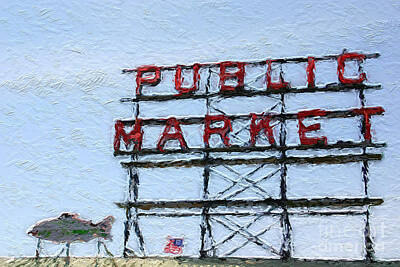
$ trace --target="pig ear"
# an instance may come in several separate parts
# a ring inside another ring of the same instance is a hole
[[[73,213],[66,212],[62,213],[59,217],[59,219],[71,218],[79,216],[78,215],[77,213]]]
[[[112,223],[116,222],[115,221],[115,218],[112,216],[108,216],[104,219],[106,219]]]

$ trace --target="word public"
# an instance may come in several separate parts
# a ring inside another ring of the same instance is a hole
[[[142,94],[141,90],[143,86],[157,86],[161,81],[162,77],[161,72],[166,69],[175,69],[175,79],[174,77],[175,89],[179,95],[192,93],[198,90],[198,83],[200,79],[200,69],[203,67],[210,67],[210,64],[204,64],[196,63],[189,66],[178,65],[171,67],[160,67],[152,65],[148,66],[144,66],[131,70],[124,70],[124,72],[136,72],[136,95],[139,96]],[[226,61],[211,65],[219,66],[219,80],[221,92],[242,90],[244,88],[245,68],[246,65],[255,64],[253,63]],[[345,62],[352,60],[361,63],[366,59],[366,55],[357,53],[345,53],[337,56],[337,72],[339,82],[343,84],[359,84],[366,80],[366,74],[362,71],[357,78],[349,78],[344,76],[345,68]],[[258,64],[267,66],[267,70],[265,74],[267,89],[273,90],[277,90],[290,87],[289,83],[284,81],[282,75],[277,82],[272,79],[272,64],[280,62],[277,60],[267,60],[264,62],[258,62]],[[308,87],[315,87],[315,63],[316,59],[313,57],[308,57],[306,70]],[[191,87],[183,87],[183,69],[191,69],[193,73],[193,82]],[[226,82],[236,80],[236,85],[226,84]],[[237,71],[229,71],[235,69]]]

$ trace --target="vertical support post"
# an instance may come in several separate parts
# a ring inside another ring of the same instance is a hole
[[[210,221],[209,220],[209,207],[203,207],[201,218],[201,226],[200,224],[201,232],[201,241],[200,254],[200,258],[204,258],[210,256],[208,252],[207,245],[211,245],[211,256],[215,257],[215,250]],[[204,155],[205,164],[203,174],[203,197],[202,195],[203,200],[208,199],[208,193],[209,195],[208,189],[210,173],[210,168],[208,164],[209,158],[209,152],[205,152]],[[211,73],[211,69],[209,69],[209,74],[207,79],[206,90],[206,109],[207,115],[209,115],[210,105],[210,101],[208,96],[209,92]]]
[[[286,122],[284,116],[282,116],[280,126],[280,132],[279,145],[281,154],[280,157],[280,169],[281,167],[280,176],[280,198],[284,204],[287,199],[286,195],[287,191],[286,180],[287,176],[286,155]],[[283,240],[280,251],[281,259],[286,261],[291,258],[291,227],[289,219],[288,210],[286,204],[281,205],[282,210],[281,219],[281,225],[283,233]],[[281,95],[281,114],[285,114],[285,95],[283,92]]]
[[[204,258],[208,256],[206,246],[208,242],[207,241],[207,234],[209,235],[210,231],[209,214],[208,216],[209,208],[207,207],[203,207],[201,218],[201,226],[200,224],[201,233],[200,231],[201,237],[200,258]],[[204,167],[203,178],[203,197],[202,195],[203,200],[207,199],[208,197],[208,192],[209,172],[209,168],[207,165]],[[204,157],[206,161],[208,158],[208,153],[206,152]]]
[[[124,244],[123,257],[127,257],[135,253],[128,247],[128,243],[130,236],[131,227],[133,226],[139,243],[139,248],[143,256],[145,256],[144,239],[139,226],[138,221],[137,208],[132,208],[128,205],[126,209],[126,217],[124,233]],[[129,167],[128,170],[129,181],[128,182],[128,197],[127,202],[137,202],[138,196],[138,192],[139,178],[138,169],[135,167]],[[135,113],[135,118],[137,121],[139,114],[139,103],[137,103],[134,113]],[[131,161],[138,161],[138,157],[136,154],[131,156]]]
[[[138,211],[136,207],[134,208],[129,208],[130,215],[132,225],[133,225],[137,240],[138,240],[139,244],[139,248],[142,254],[142,256],[145,256],[145,252],[144,239],[139,226],[139,220],[138,215],[137,216]],[[138,199],[138,193],[139,177],[137,168],[130,167],[129,169],[130,177],[130,201],[136,203]],[[135,156],[135,160],[137,160],[137,156]]]
[[[130,235],[130,230],[132,223],[131,215],[131,211],[129,207],[127,207],[126,210],[126,220],[124,224],[124,244],[123,257],[128,257],[131,251],[132,250],[128,248],[128,243]]]
[[[366,208],[367,209],[365,215],[366,215],[365,220],[364,235],[365,255],[365,259],[367,262],[371,262],[375,260],[375,254],[373,242],[371,235],[371,228],[370,230],[369,216],[370,208],[368,204]],[[367,198],[369,197],[368,191],[369,173],[369,164],[367,160],[363,160],[361,170],[363,179],[364,187],[364,197]],[[363,109],[365,106],[365,99],[364,90],[360,88],[359,95],[360,102]],[[360,128],[362,136],[366,129],[365,118],[362,118]],[[366,147],[362,147],[363,155],[367,154],[366,153]]]

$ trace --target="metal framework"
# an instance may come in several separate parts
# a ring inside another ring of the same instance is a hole
[[[114,156],[131,156],[130,162],[121,162],[122,166],[127,169],[129,177],[129,195],[127,201],[116,204],[126,212],[124,247],[124,256],[147,256],[145,243],[139,222],[141,216],[174,217],[198,216],[201,218],[200,229],[201,242],[198,256],[202,258],[207,257],[228,257],[248,244],[253,243],[285,261],[292,258],[292,229],[289,215],[324,216],[339,215],[364,216],[364,232],[365,261],[374,261],[374,249],[369,220],[370,206],[382,204],[383,200],[379,198],[370,198],[368,193],[369,171],[369,161],[382,159],[382,153],[370,153],[367,149],[384,147],[385,143],[374,143],[370,141],[350,142],[340,141],[334,144],[298,145],[287,145],[287,131],[286,122],[297,118],[296,114],[286,112],[285,104],[287,95],[300,93],[357,91],[361,107],[365,107],[365,90],[381,89],[380,85],[356,84],[358,85],[331,84],[321,87],[295,88],[287,88],[276,90],[254,90],[246,84],[244,90],[237,92],[210,92],[210,79],[213,74],[212,68],[219,64],[209,63],[201,66],[208,69],[208,77],[205,92],[200,94],[168,95],[149,96],[139,95],[134,98],[124,98],[120,101],[134,103],[134,118],[139,119],[139,104],[143,101],[170,101],[184,99],[205,99],[207,115],[214,111],[224,113],[213,107],[213,103],[225,98],[231,98],[239,96],[251,97],[256,96],[279,96],[280,111],[274,115],[279,122],[279,140],[276,144],[268,146],[245,146],[213,147],[167,150],[162,152],[156,149],[145,149],[131,152],[117,151]],[[365,195],[361,198],[335,198],[287,199],[287,165],[292,164],[341,164],[350,162],[360,162]],[[203,167],[203,187],[202,198],[198,200],[162,201],[138,201],[139,168],[192,167]],[[266,226],[261,232],[253,233],[248,229],[263,216],[270,216],[278,218],[282,232],[281,247],[275,247],[259,237],[270,230],[273,225]],[[307,157],[289,156],[287,151],[298,150],[316,150],[359,149],[362,153],[356,153]],[[280,175],[280,198],[269,197],[268,192],[259,184],[275,175]],[[211,172],[230,183],[230,185],[211,197],[209,190]],[[363,115],[357,114],[349,110],[338,110],[328,113],[326,118],[343,118],[356,116],[361,118],[360,132],[365,133],[366,127]],[[196,159],[140,160],[141,156],[158,154],[199,155]],[[218,248],[237,235],[244,237],[247,241],[222,254],[218,254]],[[237,152],[245,156],[251,152],[265,152],[276,151],[278,156],[258,157],[242,157],[228,158],[217,155]],[[231,233],[220,240],[215,240],[211,222],[218,224]],[[265,165],[275,166],[275,170],[255,180],[251,179]],[[189,117],[178,120],[185,124],[201,124],[205,118]],[[162,125],[166,120],[158,119],[141,118],[143,125]],[[258,199],[238,199],[234,197],[247,190],[257,195]],[[253,216],[253,220],[244,225],[233,220],[231,216]],[[243,165],[253,166],[253,169],[245,174],[240,173],[230,166]],[[277,63],[297,62],[306,62],[308,58],[275,59]],[[127,244],[132,236],[138,240],[139,251],[133,251]],[[315,61],[337,59],[338,55],[316,57]],[[248,115],[231,115],[232,120],[248,119]],[[238,133],[249,126],[244,124],[241,129],[230,134],[234,138],[239,138]],[[368,54],[365,58],[376,58],[380,54]],[[133,124],[134,120],[124,120],[125,125]],[[226,172],[219,171],[216,166],[222,166]],[[171,70],[175,67],[162,67],[162,70]],[[181,212],[166,210],[172,208],[184,211]],[[262,65],[262,61],[249,64]],[[136,70],[123,70],[125,74]],[[215,208],[226,207],[223,211]]]

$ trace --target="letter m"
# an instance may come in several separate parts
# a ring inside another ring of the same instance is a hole
[[[125,131],[124,127],[124,123],[121,121],[116,121],[115,126],[114,148],[114,153],[117,154],[122,151],[120,149],[120,144],[121,138],[122,138],[125,144],[126,149],[130,149],[129,148],[133,142],[134,145],[133,150],[136,151],[142,150],[141,149],[143,134],[143,132],[141,128],[141,122],[140,120],[136,120],[134,125],[133,130],[128,133]]]

